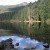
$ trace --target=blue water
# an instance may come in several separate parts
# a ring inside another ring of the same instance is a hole
[[[4,40],[11,38],[13,39],[14,48],[18,49],[19,50],[24,50],[24,48],[31,48],[29,49],[34,48],[33,50],[44,50],[45,48],[43,46],[43,42],[40,42],[34,39],[32,39],[28,37],[27,38],[16,36],[1,36],[0,39],[0,43],[3,39]],[[14,45],[17,43],[19,43],[19,46]],[[50,48],[46,49],[49,50],[50,50]]]

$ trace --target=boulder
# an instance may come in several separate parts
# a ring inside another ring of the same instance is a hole
[[[46,43],[42,45],[46,48],[49,48],[49,44]]]
[[[6,49],[9,50],[7,49],[11,49],[15,47],[14,46],[12,43],[12,39],[10,38],[4,41],[1,41],[0,44],[0,48],[1,50],[4,49],[2,50]]]
[[[3,50],[4,48],[4,41],[0,42],[0,50]]]

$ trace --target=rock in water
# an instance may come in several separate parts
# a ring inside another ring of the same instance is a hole
[[[12,39],[10,38],[4,41],[1,41],[0,44],[0,48],[1,50],[4,49],[2,50],[6,49],[9,50],[7,49],[11,49],[15,47],[14,46],[12,43]]]
[[[4,45],[0,42],[0,50],[3,50],[4,49]]]
[[[19,43],[14,44],[17,46],[19,46]]]
[[[42,45],[46,48],[49,48],[49,44],[46,43]]]

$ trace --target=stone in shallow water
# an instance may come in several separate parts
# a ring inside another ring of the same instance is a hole
[[[17,46],[19,46],[19,43],[14,44]]]
[[[0,49],[3,50],[5,49],[6,50],[14,48],[14,45],[12,43],[12,39],[10,38],[4,41],[1,41],[0,44]]]
[[[46,43],[42,45],[46,48],[49,48],[49,44]]]

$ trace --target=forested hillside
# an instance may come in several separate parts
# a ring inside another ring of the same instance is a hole
[[[47,0],[37,0],[39,1],[32,3],[28,3],[30,4],[25,6],[21,7],[23,6],[15,8],[14,9],[15,11],[10,12],[6,12],[2,14],[0,14],[0,20],[5,20],[3,19],[8,20],[10,19],[11,21],[13,18],[13,20],[18,18],[18,20],[28,20],[29,16],[34,20],[38,20],[43,21],[48,20],[46,19],[50,18],[50,0],[45,1]],[[12,10],[13,10],[13,9],[9,9]]]
[[[16,17],[22,18],[26,19],[24,18],[28,18],[29,14],[28,10],[29,12],[30,10],[30,15],[33,19],[36,18],[34,19],[39,18],[46,20],[48,18],[50,18],[50,13],[49,15],[50,11],[49,12],[50,8],[50,1],[49,3],[50,0],[44,1],[46,0],[38,0],[38,2],[32,3],[31,3],[23,8],[24,9],[19,10],[18,13],[17,12],[14,16],[16,20]]]

